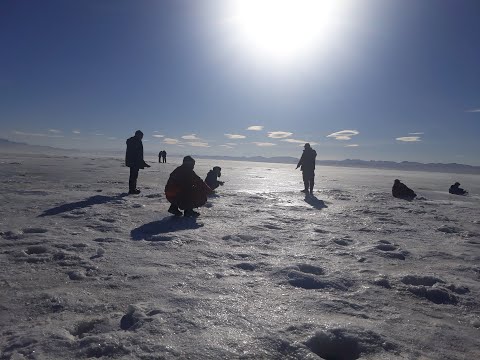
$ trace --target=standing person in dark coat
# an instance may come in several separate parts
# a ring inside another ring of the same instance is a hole
[[[144,161],[143,154],[143,146],[142,142],[143,134],[140,130],[137,130],[134,136],[129,138],[126,142],[127,146],[125,162],[126,166],[130,168],[129,185],[129,194],[139,194],[140,190],[136,188],[139,169],[143,169],[146,167],[151,167]]]
[[[182,165],[178,167],[171,173],[169,178],[165,187],[165,194],[167,199],[171,204],[170,208],[167,211],[177,216],[181,216],[182,213],[179,209],[185,210],[183,215],[186,217],[195,217],[201,215],[192,209],[202,206],[207,202],[207,197],[212,191],[194,171],[195,162],[193,158],[189,156],[185,156]]]
[[[415,192],[404,184],[399,181],[401,180],[395,179],[394,184],[392,188],[392,193],[393,197],[398,198],[400,198],[406,200],[412,200],[417,196]]]
[[[162,157],[163,159],[163,163],[166,163],[166,159],[167,153],[164,149],[163,151]]]
[[[221,177],[221,169],[219,166],[215,166],[212,170],[209,171],[205,179],[205,183],[213,190],[217,188],[222,185],[223,187],[224,183],[224,182],[217,179],[219,177]]]
[[[314,180],[315,174],[315,163],[317,154],[315,150],[312,149],[309,143],[304,144],[304,150],[300,159],[297,165],[296,170],[300,167],[303,174],[304,189],[302,192],[313,195]]]
[[[158,155],[158,160],[159,158],[158,162],[161,163],[162,161],[163,151],[160,151]]]
[[[461,183],[457,182],[456,183],[450,186],[449,191],[450,194],[461,195],[466,195],[468,192],[465,190],[459,187]]]

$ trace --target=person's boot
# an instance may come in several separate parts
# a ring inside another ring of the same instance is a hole
[[[180,211],[176,205],[173,204],[169,207],[168,212],[176,216],[182,216],[182,212]]]
[[[133,189],[129,190],[128,194],[130,195],[133,194],[139,194],[141,191],[138,189]]]
[[[184,216],[187,217],[197,217],[201,214],[197,212],[192,209],[186,209],[184,212]]]

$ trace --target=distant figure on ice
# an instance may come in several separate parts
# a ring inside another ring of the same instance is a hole
[[[313,194],[314,181],[315,173],[315,163],[317,154],[315,150],[312,149],[309,143],[306,143],[301,157],[297,165],[296,170],[300,167],[303,175],[304,188],[303,192],[307,194]]]
[[[166,159],[167,153],[164,149],[162,152],[162,162],[165,163],[166,163]]]
[[[140,130],[137,130],[134,136],[129,138],[126,142],[127,145],[125,162],[126,166],[130,168],[129,185],[129,194],[139,194],[140,190],[136,188],[139,170],[139,169],[143,169],[146,167],[151,167],[144,161],[143,152],[143,146],[142,142],[143,134]]]
[[[214,190],[220,186],[221,186],[225,185],[223,181],[219,181],[217,178],[221,177],[221,169],[219,166],[215,166],[212,170],[209,171],[205,179],[205,183],[213,190]]]
[[[459,187],[460,185],[460,183],[459,182],[455,182],[455,184],[451,185],[449,189],[449,193],[451,194],[460,195],[465,195],[469,193],[465,190]]]
[[[404,184],[399,181],[401,180],[395,179],[394,184],[392,188],[392,193],[393,197],[408,200],[412,200],[417,196],[413,190],[409,188]]]
[[[167,200],[172,204],[168,210],[168,211],[176,216],[181,216],[182,212],[178,209],[184,210],[184,216],[189,217],[195,217],[200,215],[199,213],[193,210],[193,209],[204,205],[207,201],[207,197],[212,191],[198,175],[194,172],[195,160],[190,156],[184,157],[182,165],[178,167],[171,173],[169,178],[165,187],[165,192]]]
[[[158,162],[161,163],[162,161],[163,151],[160,151],[158,155]]]

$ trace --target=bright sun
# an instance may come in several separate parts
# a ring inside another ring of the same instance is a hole
[[[228,23],[232,28],[232,36],[236,44],[241,43],[244,52],[273,64],[287,64],[309,56],[319,50],[325,50],[331,42],[338,41],[338,33],[347,20],[347,0],[238,0],[230,2]]]

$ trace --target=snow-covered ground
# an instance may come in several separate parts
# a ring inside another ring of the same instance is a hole
[[[181,161],[170,157],[167,164],[158,164],[151,157],[152,168],[139,172],[140,195],[127,196],[128,169],[120,158],[16,156],[4,154],[0,156],[0,212],[0,359],[63,359],[86,358],[143,359],[480,359],[480,176],[324,167],[317,167],[315,198],[305,198],[299,191],[304,186],[295,165],[197,160],[196,173],[203,177],[212,166],[220,165],[225,183],[201,210],[200,219],[174,218],[167,213],[168,204],[162,192],[169,174]],[[390,191],[396,177],[415,190],[421,199],[409,202],[392,198]],[[456,180],[471,193],[466,197],[449,195],[447,189]]]

